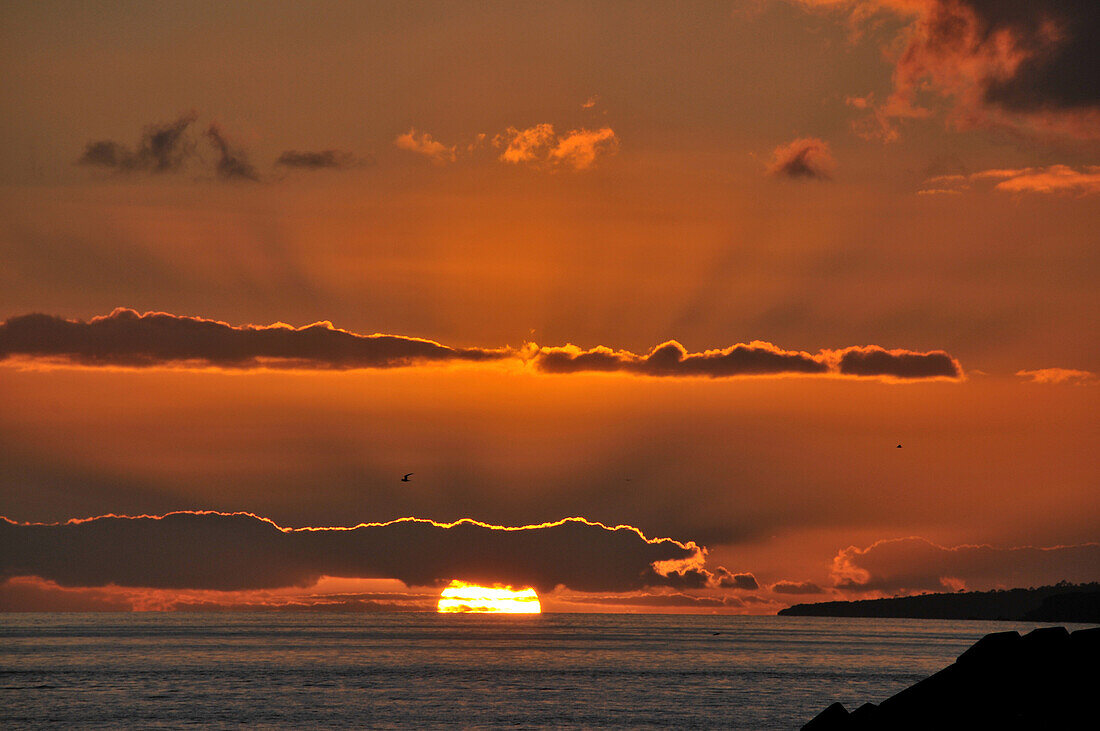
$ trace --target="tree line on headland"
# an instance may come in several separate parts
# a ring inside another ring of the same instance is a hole
[[[1014,621],[1100,623],[1100,583],[1074,584],[1063,581],[1050,586],[988,591],[927,594],[891,598],[797,604],[777,612],[782,616],[804,616],[939,619],[1009,620]]]

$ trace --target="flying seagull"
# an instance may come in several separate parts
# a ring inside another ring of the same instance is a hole
[[[410,476],[415,473],[406,473],[401,479],[401,481],[406,482],[410,482]]]

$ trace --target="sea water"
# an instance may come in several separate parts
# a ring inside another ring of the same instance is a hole
[[[135,613],[127,614],[0,614],[0,726],[130,727],[149,728],[195,725],[300,728],[348,727],[561,728],[633,727],[767,729],[796,729],[829,704],[839,700],[851,709],[867,701],[877,702],[941,668],[987,632],[1036,627],[1025,623],[775,617],[575,614],[495,615],[265,613],[259,614]]]

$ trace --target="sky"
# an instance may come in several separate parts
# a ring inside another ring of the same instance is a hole
[[[1100,12],[1092,0],[728,0],[724,2],[183,2],[43,2],[0,4],[0,517],[0,610],[293,609],[428,610],[451,580],[536,588],[545,611],[770,613],[799,602],[1100,580],[1099,375],[1100,94],[1095,79]]]

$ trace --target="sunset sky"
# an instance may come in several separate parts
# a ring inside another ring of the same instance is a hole
[[[0,73],[0,516],[0,610],[258,608],[430,609],[452,579],[536,588],[544,610],[769,613],[795,602],[1100,580],[1100,251],[1100,6],[1092,0],[731,0],[724,2],[40,2],[2,4]]]

